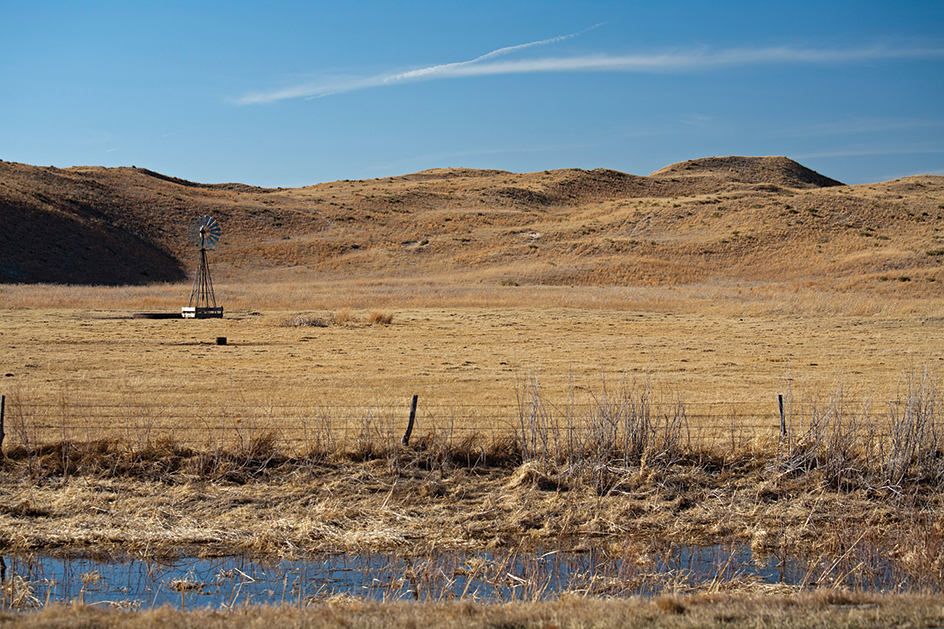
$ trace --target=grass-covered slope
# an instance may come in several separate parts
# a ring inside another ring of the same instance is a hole
[[[216,216],[223,228],[223,239],[210,255],[216,274],[231,280],[279,279],[332,278],[405,278],[483,284],[666,286],[710,282],[781,283],[846,290],[928,294],[936,288],[944,247],[938,231],[944,214],[944,177],[912,177],[879,184],[846,186],[784,157],[731,157],[698,159],[669,166],[644,177],[603,169],[588,171],[569,169],[520,174],[501,171],[448,168],[374,180],[330,182],[296,189],[265,189],[239,184],[198,184],[138,168],[45,168],[0,162],[0,210],[5,228],[0,235],[0,283],[140,284],[187,279],[197,255],[185,236],[189,222],[201,213]]]

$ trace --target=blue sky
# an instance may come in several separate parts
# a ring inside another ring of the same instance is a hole
[[[558,168],[609,168],[642,175],[677,161],[715,155],[786,155],[826,175],[851,183],[880,181],[912,174],[944,174],[944,2],[605,2],[601,1],[489,2],[53,2],[0,0],[0,159],[39,165],[134,165],[201,182],[237,182],[282,187],[403,174],[429,168],[459,166],[526,172]]]

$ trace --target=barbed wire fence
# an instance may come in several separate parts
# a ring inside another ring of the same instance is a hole
[[[858,424],[868,423],[875,437],[892,438],[896,415],[915,407],[914,398],[886,401],[883,411],[873,414],[871,400],[835,400],[825,403],[797,403],[776,393],[766,402],[707,402],[657,401],[642,395],[605,400],[553,403],[541,396],[521,396],[518,400],[503,404],[467,404],[419,399],[411,410],[414,395],[405,395],[403,403],[352,404],[258,403],[224,400],[202,403],[89,402],[24,398],[3,395],[0,412],[0,448],[31,447],[46,443],[116,439],[143,446],[164,436],[192,449],[205,446],[232,447],[263,433],[271,433],[279,445],[291,451],[302,449],[319,435],[338,445],[368,436],[379,440],[404,441],[412,409],[415,419],[414,434],[449,435],[458,441],[476,435],[486,439],[511,436],[524,437],[526,432],[541,431],[555,433],[557,439],[588,437],[603,425],[617,431],[628,427],[627,414],[647,414],[650,424],[668,418],[683,422],[687,440],[694,445],[737,443],[752,439],[785,438],[807,431],[826,415],[854,416]],[[923,406],[933,406],[934,397],[923,396]]]
[[[39,396],[0,396],[0,453],[14,451],[25,458],[33,476],[39,457],[51,456],[50,464],[68,476],[71,465],[85,453],[104,450],[139,461],[179,455],[184,447],[211,469],[223,469],[233,457],[260,472],[282,456],[310,465],[350,456],[362,460],[385,457],[399,467],[402,447],[411,447],[430,466],[444,466],[448,461],[469,466],[488,461],[504,464],[533,462],[566,470],[565,474],[589,473],[599,491],[607,491],[613,473],[625,474],[627,467],[664,464],[719,454],[766,459],[782,475],[819,470],[826,482],[839,486],[858,476],[878,487],[900,487],[909,479],[939,487],[944,486],[944,414],[937,400],[940,387],[927,378],[910,383],[904,396],[874,406],[871,399],[853,399],[840,391],[826,401],[794,401],[790,395],[777,394],[766,404],[753,401],[684,403],[679,396],[657,397],[648,388],[604,391],[579,401],[572,395],[554,401],[535,386],[517,388],[513,403],[463,403],[432,400],[425,404],[417,394],[404,397],[403,403],[348,404],[343,403],[257,402],[226,398],[182,403],[170,397],[153,404],[132,395],[121,401],[83,401],[62,388],[57,399]]]

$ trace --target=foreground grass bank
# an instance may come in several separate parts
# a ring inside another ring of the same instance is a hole
[[[845,405],[839,393],[828,405],[813,407],[779,439],[694,439],[683,402],[656,403],[648,389],[609,389],[586,416],[547,403],[535,381],[518,391],[518,419],[512,433],[493,436],[418,431],[405,446],[398,435],[368,424],[348,440],[341,440],[326,427],[312,433],[301,455],[271,431],[250,432],[237,448],[210,443],[199,449],[175,442],[173,438],[22,443],[8,450],[0,468],[0,553],[84,551],[134,553],[138,556],[248,553],[275,557],[313,552],[392,550],[420,555],[428,549],[478,549],[544,547],[598,552],[643,563],[656,545],[748,544],[753,552],[805,557],[819,567],[809,585],[870,583],[869,570],[901,573],[903,589],[937,592],[944,581],[944,506],[940,497],[944,476],[944,423],[934,380],[924,377],[911,382],[901,400],[880,413]]]
[[[238,629],[264,626],[270,629],[305,627],[343,627],[354,629],[431,627],[440,629],[515,627],[524,629],[561,628],[608,629],[642,627],[672,628],[705,627],[852,628],[931,627],[944,625],[944,597],[854,594],[840,591],[819,591],[790,596],[710,594],[690,596],[664,596],[651,599],[612,600],[567,598],[558,601],[499,605],[483,605],[465,601],[446,603],[367,603],[350,600],[333,601],[307,608],[277,607],[242,608],[229,611],[202,610],[186,612],[165,608],[146,611],[109,610],[79,605],[62,607],[52,606],[39,612],[22,614],[0,611],[0,626],[77,628],[92,627],[126,628],[160,627],[172,629],[193,627]]]

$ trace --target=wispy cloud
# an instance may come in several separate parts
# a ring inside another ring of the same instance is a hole
[[[543,40],[501,48],[467,61],[435,65],[408,71],[304,84],[271,91],[250,93],[235,100],[240,105],[269,103],[292,98],[314,98],[365,89],[421,81],[514,74],[568,72],[627,72],[650,73],[689,71],[741,66],[775,64],[805,64],[816,65],[843,64],[876,61],[944,58],[944,48],[892,48],[881,46],[844,49],[824,49],[787,47],[680,50],[655,54],[613,55],[606,54],[502,60],[495,59],[537,47],[545,46],[576,37],[601,25],[597,25],[583,31]]]
[[[438,65],[393,75],[383,79],[383,83],[392,83],[409,80],[420,79],[433,75],[439,75],[445,77],[463,76],[462,71],[476,65],[483,66],[482,62],[493,58],[518,52],[535,47],[548,45],[576,37],[584,33],[604,25],[601,23],[579,32],[523,44],[500,48],[468,61]]]

